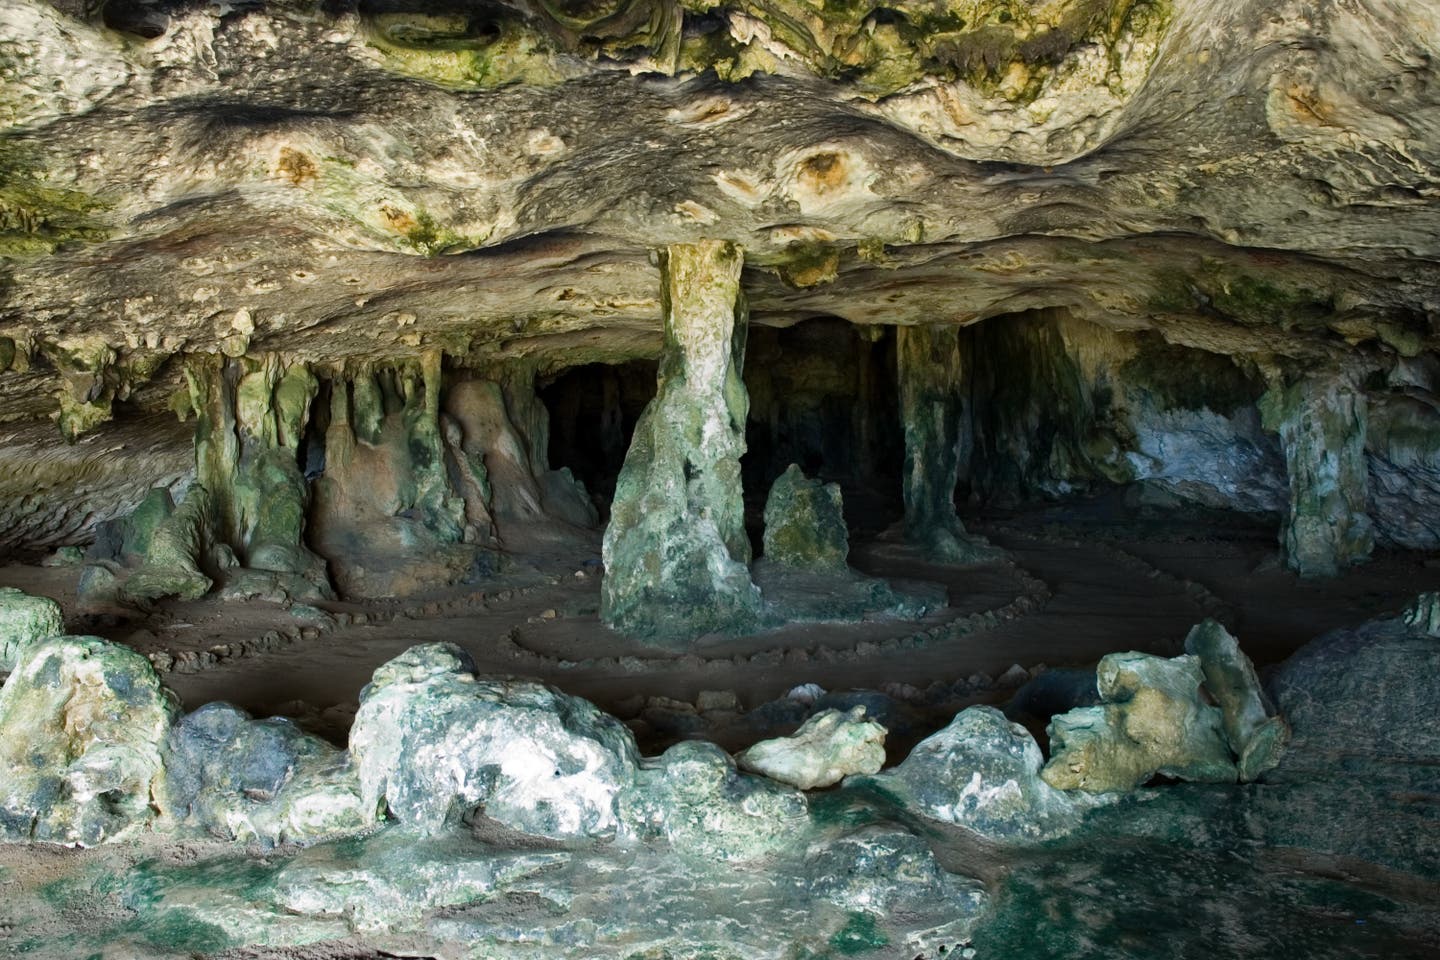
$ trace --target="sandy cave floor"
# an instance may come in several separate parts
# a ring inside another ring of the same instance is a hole
[[[745,638],[711,638],[687,656],[643,648],[601,626],[599,619],[599,543],[529,556],[493,578],[399,601],[320,603],[333,619],[318,622],[268,602],[178,601],[126,620],[77,613],[74,568],[15,565],[0,567],[0,584],[54,597],[64,606],[70,631],[104,636],[146,652],[167,651],[181,661],[165,678],[189,711],[214,700],[228,700],[259,716],[284,715],[342,745],[361,690],[377,666],[414,644],[447,640],[466,648],[482,671],[538,677],[623,717],[634,716],[643,697],[693,701],[701,691],[735,691],[743,712],[812,682],[828,690],[927,688],[981,674],[994,678],[1012,666],[1087,666],[1108,652],[1130,649],[1174,655],[1190,626],[1209,615],[1227,622],[1262,671],[1328,630],[1398,611],[1420,591],[1440,588],[1440,557],[1385,551],[1335,581],[1304,581],[1279,566],[1272,530],[1242,518],[1154,519],[1099,500],[968,522],[1007,552],[1014,562],[946,567],[923,562],[883,536],[864,539],[852,549],[851,564],[870,575],[944,584],[951,605],[920,622],[885,620],[856,624],[799,624]],[[1037,588],[1043,592],[1034,610],[896,655],[894,639],[1005,606]],[[730,750],[760,737],[753,726],[738,724],[709,731]],[[636,728],[643,748],[659,750],[678,737],[675,731]],[[1013,690],[979,685],[968,702],[1003,702]],[[273,631],[280,635],[274,649],[240,651],[240,644]],[[929,722],[938,729],[961,704],[948,700]],[[891,740],[891,763],[902,760],[905,736]]]

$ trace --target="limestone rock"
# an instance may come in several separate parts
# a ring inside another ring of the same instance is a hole
[[[177,709],[173,695],[161,685],[149,662],[139,654],[97,637],[56,637],[24,648],[16,668],[0,691],[0,831],[5,838],[88,845],[124,837],[142,828],[167,807],[163,748]]]
[[[169,737],[169,794],[175,819],[192,823],[221,838],[271,843],[310,842],[325,837],[358,832],[379,822],[377,808],[362,803],[359,780],[345,753],[300,730],[292,721],[282,718],[255,720],[246,712],[225,702],[214,702],[187,715],[176,724]]]
[[[645,763],[632,787],[621,796],[626,835],[635,839],[666,838],[678,854],[710,861],[747,862],[773,857],[794,847],[797,831],[809,826],[808,807],[804,794],[769,780],[740,774],[729,756],[717,745],[703,741],[685,741],[672,746],[660,758]]]
[[[879,724],[865,719],[865,708],[861,706],[848,711],[827,710],[814,714],[791,736],[759,742],[737,755],[736,762],[739,768],[805,790],[829,786],[852,774],[875,774],[885,762],[884,740],[887,730]]]
[[[1430,637],[1440,639],[1440,592],[1431,591],[1420,595],[1406,610],[1403,615],[1404,623],[1413,629]]]
[[[817,897],[847,909],[886,916],[898,910],[914,909],[921,904],[945,903],[978,915],[989,900],[982,883],[943,870],[924,840],[893,824],[877,824],[865,827],[840,838],[811,844],[806,861],[811,873],[811,892]]]
[[[1007,721],[1001,712],[990,706],[974,706],[961,711],[947,727],[919,743],[900,766],[874,778],[876,783],[896,794],[908,808],[930,819],[959,826],[997,842],[1036,842],[1071,832],[1094,800],[1055,789],[1039,777],[1043,760],[1038,744],[1023,727]]]
[[[200,558],[206,554],[211,507],[211,496],[205,488],[194,484],[174,512],[158,524],[151,535],[143,563],[123,584],[122,596],[142,601],[152,600],[170,596],[193,600],[205,595],[213,585],[213,581],[200,569]]]
[[[749,576],[750,546],[744,523],[740,468],[748,401],[741,374],[747,318],[740,288],[741,251],[730,243],[706,242],[670,246],[665,259],[665,335],[657,394],[641,415],[620,473],[603,546],[602,620],[612,628],[657,645],[683,646],[707,632],[745,633],[760,624],[760,595]]]
[[[844,572],[849,549],[847,529],[843,515],[841,490],[838,484],[807,478],[797,464],[792,464],[772,485],[764,510],[764,556],[773,563],[822,571]]]
[[[1136,788],[1157,774],[1199,782],[1234,782],[1237,774],[1223,730],[1223,715],[1219,709],[1204,702],[1200,688],[1204,680],[1199,658],[1187,655],[1170,659],[1139,653],[1108,654],[1097,667],[1097,685],[1103,705],[1079,708],[1053,718],[1048,730],[1052,755],[1042,774],[1046,782],[1057,788],[1095,793],[1122,792]]]
[[[1275,711],[1264,692],[1250,660],[1240,649],[1237,640],[1218,622],[1208,619],[1190,630],[1185,642],[1186,653],[1199,657],[1206,689],[1218,704],[1223,714],[1223,729],[1231,750],[1237,758],[1237,771],[1241,782],[1252,781],[1265,771],[1277,765],[1290,732],[1283,719],[1274,715]]]
[[[1365,456],[1367,395],[1344,375],[1304,377],[1287,386],[1276,385],[1261,399],[1260,408],[1266,427],[1279,433],[1286,457],[1290,490],[1289,507],[1281,537],[1287,565],[1304,577],[1336,576],[1344,567],[1367,559],[1374,545],[1373,525],[1368,513],[1368,470]]]
[[[311,848],[281,869],[266,890],[276,906],[287,913],[305,916],[343,918],[351,929],[364,932],[392,932],[416,927],[428,912],[441,908],[482,902],[503,892],[508,886],[568,860],[567,853],[543,850],[502,851],[485,848],[467,838],[422,836],[401,828],[391,828],[371,837],[342,846],[333,844]]]
[[[615,798],[633,779],[638,756],[632,737],[622,724],[586,702],[534,682],[476,677],[470,657],[452,644],[432,644],[415,647],[378,668],[364,692],[350,733],[350,747],[367,809],[383,805],[396,820],[428,832],[474,811],[520,832],[556,838],[602,836],[616,830]]]
[[[46,638],[64,633],[63,615],[59,604],[48,598],[29,595],[15,588],[0,588],[0,671],[12,671],[26,647]]]

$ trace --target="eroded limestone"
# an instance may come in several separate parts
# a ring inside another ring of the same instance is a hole
[[[851,775],[877,773],[885,762],[884,740],[887,732],[880,724],[865,719],[865,707],[859,706],[847,711],[825,710],[812,715],[792,736],[760,741],[736,756],[736,763],[740,768],[804,790],[830,786]]]
[[[638,423],[617,484],[603,551],[606,571],[602,589],[601,619],[612,628],[657,644],[683,645],[708,632],[741,633],[753,630],[760,620],[760,595],[749,577],[750,546],[744,526],[739,459],[745,450],[744,431],[748,402],[741,377],[747,317],[740,286],[741,250],[728,242],[706,241],[669,247],[664,258],[665,341],[659,371],[659,389]]]

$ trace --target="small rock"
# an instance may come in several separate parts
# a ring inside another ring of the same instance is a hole
[[[733,690],[706,690],[700,692],[696,701],[696,706],[700,713],[708,713],[716,711],[733,711],[738,712],[742,709],[739,699]]]
[[[788,691],[784,698],[808,705],[812,705],[821,697],[825,695],[826,691],[816,683],[806,683],[797,686]]]
[[[761,741],[736,756],[739,768],[806,790],[829,786],[852,774],[872,774],[879,771],[885,760],[884,740],[887,732],[880,724],[865,720],[865,707],[857,706],[849,711],[827,710],[812,716],[791,737]]]

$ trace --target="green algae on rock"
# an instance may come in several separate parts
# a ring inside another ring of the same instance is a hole
[[[88,846],[133,835],[169,808],[164,763],[165,741],[178,710],[174,695],[162,686],[149,661],[132,651],[99,638],[61,636],[27,646],[0,693],[0,832],[6,839]]]
[[[58,603],[50,598],[30,595],[16,588],[0,587],[0,670],[13,671],[26,648],[34,643],[65,633],[62,611]]]
[[[744,427],[749,403],[741,376],[748,319],[739,283],[743,254],[730,242],[706,241],[668,247],[663,261],[665,343],[661,359],[657,394],[640,418],[617,482],[610,523],[605,533],[601,615],[607,626],[656,645],[684,646],[705,633],[750,633],[760,622],[761,598],[749,575],[750,547],[744,524],[739,457],[745,452]]]
[[[792,464],[772,485],[764,510],[764,556],[773,563],[821,571],[840,571],[845,569],[849,550],[848,531],[843,518],[840,485],[807,478],[797,464]]]

